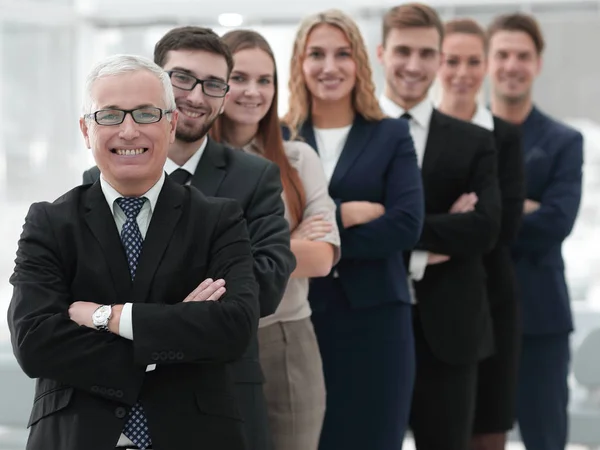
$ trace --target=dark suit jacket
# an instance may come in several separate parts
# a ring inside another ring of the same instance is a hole
[[[422,234],[417,249],[450,256],[450,261],[440,264],[428,266],[422,280],[414,283],[418,302],[419,316],[426,339],[435,356],[441,360],[454,364],[472,363],[490,354],[493,350],[493,343],[489,305],[487,299],[486,276],[482,256],[493,248],[500,228],[501,205],[497,174],[496,152],[492,135],[489,131],[472,124],[451,117],[434,110],[431,118],[428,138],[422,166],[422,175],[425,194],[426,214]],[[458,214],[449,214],[450,207],[461,195],[470,192],[475,192],[479,199],[473,212]]]
[[[180,186],[166,178],[147,232],[135,279],[131,282],[127,261],[115,223],[99,183],[77,187],[53,203],[36,203],[30,208],[19,243],[15,270],[10,281],[15,286],[8,317],[14,354],[27,376],[38,378],[30,425],[29,450],[104,450],[114,448],[123,428],[125,418],[130,407],[140,400],[148,419],[154,449],[193,448],[246,449],[238,410],[232,395],[233,384],[226,365],[242,355],[256,329],[258,320],[258,287],[253,274],[251,249],[241,209],[235,202],[221,199],[208,199],[195,189]],[[70,320],[67,312],[70,304],[79,299],[104,304],[132,302],[134,341],[81,326]],[[227,279],[227,294],[217,302],[181,302],[206,277]],[[145,373],[146,365],[158,363],[156,370]]]
[[[549,117],[534,107],[522,126],[526,181],[526,198],[540,202],[541,206],[539,210],[523,216],[521,228],[513,252],[522,300],[523,325],[524,333],[533,335],[570,332],[573,328],[569,297],[565,278],[562,251],[562,243],[572,230],[579,208],[582,188],[583,138],[579,132]]]
[[[329,184],[329,194],[337,205],[337,218],[341,241],[341,259],[328,276],[311,280],[310,298],[313,311],[324,308],[328,299],[336,295],[339,278],[344,294],[353,308],[361,308],[392,303],[410,304],[410,296],[402,251],[414,247],[421,230],[424,211],[422,186],[414,148],[407,124],[397,119],[385,119],[374,123],[357,114]],[[344,229],[341,219],[340,204],[349,201],[368,201],[384,204],[386,211],[383,216],[366,224]],[[318,151],[311,121],[306,121],[300,131],[300,136],[310,145]]]
[[[514,266],[511,255],[511,246],[516,239],[521,221],[525,191],[525,181],[521,133],[518,127],[494,116],[494,135],[497,152],[498,164],[498,174],[502,203],[501,225],[497,242],[493,250],[485,256],[484,260],[488,279],[488,298],[492,308],[499,304],[513,303],[517,302],[517,290]]]
[[[290,234],[289,225],[284,217],[284,206],[281,195],[282,189],[278,167],[268,160],[227,147],[209,138],[208,143],[190,183],[205,195],[235,199],[241,205],[247,222],[255,265],[255,275],[260,287],[260,316],[263,317],[274,313],[280,303],[290,275],[295,268],[295,258],[290,249]],[[250,345],[243,359],[234,364],[234,376],[237,381],[243,383],[260,383],[264,381],[258,358],[258,343],[254,335]],[[99,171],[96,166],[83,173],[83,183],[94,183],[99,177]]]

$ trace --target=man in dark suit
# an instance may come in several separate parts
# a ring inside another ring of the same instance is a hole
[[[487,30],[490,37],[489,72],[493,87],[492,110],[494,114],[521,127],[525,160],[526,194],[522,224],[513,252],[521,296],[523,329],[517,400],[517,418],[522,439],[528,450],[563,450],[567,444],[568,426],[568,380],[570,357],[569,336],[573,329],[570,302],[565,277],[561,245],[573,228],[580,204],[582,184],[583,139],[580,133],[542,113],[532,102],[532,85],[540,71],[544,41],[539,25],[532,17],[522,14],[511,14],[496,18]]]
[[[247,221],[255,264],[255,275],[260,287],[260,317],[274,313],[283,295],[289,276],[295,267],[295,260],[290,248],[289,226],[284,217],[284,207],[281,196],[282,190],[278,167],[265,159],[226,147],[208,138],[207,133],[218,115],[222,113],[228,90],[227,82],[233,66],[232,57],[228,49],[216,34],[209,29],[194,27],[182,27],[170,31],[155,46],[154,61],[166,70],[173,84],[179,117],[175,141],[170,147],[165,169],[169,176],[184,184],[190,184],[206,195],[236,199],[242,207]],[[259,363],[257,338],[254,334],[245,356],[233,364],[233,375],[236,382],[236,392],[245,424],[251,450],[269,450],[271,446],[267,425],[267,412],[262,387],[264,380]],[[84,173],[83,183],[92,183],[98,179],[98,168],[92,168]]]
[[[383,41],[378,50],[378,56],[384,67],[386,76],[385,92],[380,101],[383,110],[392,117],[403,117],[408,120],[422,172],[426,209],[424,225],[419,243],[407,258],[410,276],[414,282],[414,322],[417,368],[410,423],[418,450],[462,450],[469,448],[475,407],[477,362],[494,351],[489,308],[486,293],[486,279],[482,256],[494,246],[500,223],[500,199],[496,169],[496,156],[492,135],[488,130],[447,116],[434,109],[427,93],[441,62],[440,50],[443,28],[440,18],[432,8],[416,3],[393,7],[383,18]]]
[[[176,448],[210,448],[248,450],[227,366],[242,355],[258,325],[258,287],[254,275],[251,248],[241,208],[233,200],[205,198],[198,190],[178,185],[163,174],[169,144],[174,140],[178,114],[168,76],[153,62],[141,57],[122,55],[103,59],[88,75],[81,130],[103,175],[100,182],[75,188],[52,203],[35,203],[29,210],[18,247],[15,270],[10,282],[15,286],[8,317],[14,353],[26,375],[37,378],[35,399],[31,415],[28,450],[104,450],[114,448],[169,450]],[[201,283],[205,279],[218,281]]]

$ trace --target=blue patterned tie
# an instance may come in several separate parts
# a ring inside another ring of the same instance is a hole
[[[143,239],[137,221],[137,217],[146,199],[145,198],[127,197],[117,199],[118,204],[126,215],[127,219],[121,231],[121,238],[126,253],[132,281],[135,277],[139,257],[142,249]],[[134,405],[129,414],[124,425],[123,434],[135,444],[139,449],[144,450],[151,445],[151,440],[147,421],[142,406],[139,402]]]

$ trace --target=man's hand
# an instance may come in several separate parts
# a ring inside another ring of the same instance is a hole
[[[102,305],[90,302],[80,301],[76,301],[70,305],[68,312],[70,319],[78,324],[78,325],[96,329],[93,324],[92,320],[92,316],[96,309]]]
[[[455,202],[452,206],[449,212],[453,214],[460,213],[465,213],[473,211],[478,201],[478,197],[475,193],[471,192],[472,193],[466,193],[460,196]]]
[[[215,281],[209,278],[205,280],[193,291],[183,300],[183,302],[200,301],[215,301],[220,299],[224,295],[226,291],[225,284],[225,280],[221,279]]]
[[[324,237],[332,231],[332,224],[328,221],[324,220],[324,217],[321,213],[316,215],[312,216],[305,219],[297,226],[291,234],[291,239],[309,240],[313,241]]]
[[[523,210],[524,214],[529,214],[534,212],[540,208],[541,204],[538,202],[533,200],[527,199],[525,199],[523,207]]]
[[[385,210],[384,206],[378,203],[363,201],[353,201],[349,202],[341,203],[341,211],[342,221],[345,228],[368,223],[380,217],[385,214]]]
[[[428,259],[427,264],[430,265],[434,265],[446,262],[450,260],[450,256],[439,254],[437,254],[429,252],[428,255]]]

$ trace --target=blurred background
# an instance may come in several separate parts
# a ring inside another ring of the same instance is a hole
[[[249,27],[262,33],[274,48],[279,71],[281,114],[287,109],[287,80],[293,39],[300,17],[330,7],[338,7],[352,14],[359,24],[371,54],[375,82],[380,90],[383,84],[382,72],[375,58],[375,50],[380,38],[380,21],[385,9],[403,2],[386,0],[308,0],[289,2],[274,0],[102,0],[0,0],[0,237],[0,387],[0,450],[24,449],[24,429],[31,404],[32,389],[29,380],[23,379],[12,358],[6,324],[6,310],[12,291],[8,281],[13,269],[16,245],[28,207],[33,201],[52,200],[81,182],[82,171],[94,164],[78,129],[79,107],[85,74],[97,59],[116,53],[134,53],[151,57],[155,42],[171,27],[192,24],[212,27],[220,34],[233,27]],[[572,386],[571,436],[572,448],[600,448],[600,345],[578,352],[591,330],[600,326],[600,108],[600,61],[594,49],[600,39],[600,0],[520,0],[433,0],[428,3],[436,7],[444,19],[456,17],[473,17],[485,25],[497,14],[519,10],[534,14],[541,24],[547,41],[543,72],[535,87],[535,101],[545,111],[579,129],[585,137],[585,161],[583,202],[574,232],[565,244],[565,257],[577,328],[572,340],[575,353]],[[521,448],[517,441],[511,448]]]

